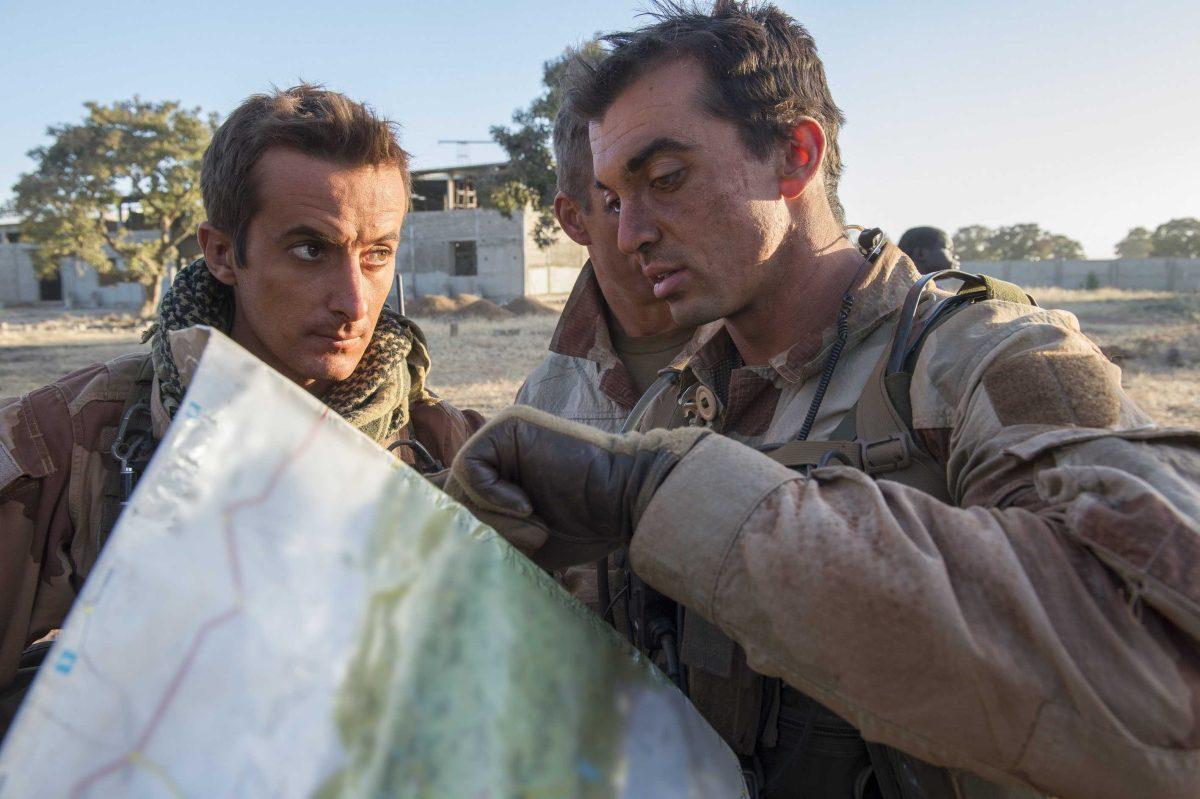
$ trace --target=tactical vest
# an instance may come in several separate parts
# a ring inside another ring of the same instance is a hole
[[[662,658],[672,679],[687,689],[687,662],[731,663],[731,687],[722,698],[742,706],[729,708],[731,726],[752,727],[730,741],[739,752],[752,799],[792,797],[852,797],[860,799],[1012,799],[1040,796],[1032,791],[993,784],[969,772],[936,767],[888,746],[866,742],[853,725],[781,681],[752,673],[738,650],[738,660],[732,660],[735,644],[700,616],[676,609],[675,618],[682,652]],[[927,336],[959,309],[978,301],[997,300],[1029,305],[1034,301],[1015,285],[984,276],[950,270],[923,276],[913,285],[901,309],[892,342],[874,368],[857,402],[826,441],[793,440],[763,452],[786,467],[804,471],[839,463],[859,469],[876,479],[891,479],[950,503],[944,467],[914,439],[910,391],[913,370]],[[680,397],[698,423],[715,416],[714,399],[686,389]],[[926,289],[942,278],[962,280],[964,285],[955,294],[926,301]],[[663,647],[664,635],[649,635],[630,620],[631,639],[642,648]],[[627,594],[648,593],[653,607],[653,591],[627,571]],[[602,606],[608,576],[606,567],[601,578]],[[697,704],[714,701],[716,696],[693,697]],[[627,613],[634,616],[644,605]]]

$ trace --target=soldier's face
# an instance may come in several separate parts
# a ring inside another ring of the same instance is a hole
[[[684,58],[652,69],[617,97],[602,119],[591,124],[590,134],[595,174],[603,189],[604,205],[618,216],[618,248],[637,257],[644,275],[652,282],[654,296],[667,301],[677,324],[690,326],[735,316],[774,285],[772,262],[789,229],[790,215],[781,199],[778,169],[774,159],[760,160],[746,149],[734,124],[714,117],[699,101],[706,81],[699,63]]]
[[[261,208],[249,224],[245,264],[230,271],[236,304],[233,338],[263,360],[299,384],[319,394],[333,382],[346,379],[354,372],[368,345],[392,284],[400,228],[408,205],[401,170],[391,166],[351,168],[286,149],[273,149],[264,154],[256,168],[256,186]]]
[[[652,284],[641,272],[639,259],[620,250],[617,243],[618,231],[618,215],[605,206],[603,192],[592,189],[590,209],[581,210],[581,216],[587,229],[590,241],[588,249],[597,280],[605,297],[611,305],[619,304],[625,307],[643,307],[657,305],[662,301],[654,296]]]

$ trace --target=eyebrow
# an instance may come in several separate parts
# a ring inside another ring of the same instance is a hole
[[[326,244],[339,245],[339,241],[328,234],[308,225],[298,225],[287,230],[280,238],[285,239],[295,237],[307,237]],[[397,243],[400,238],[399,231],[394,231],[374,240],[374,243]]]
[[[693,145],[671,137],[664,136],[654,139],[626,161],[625,168],[626,175],[632,175],[641,170],[653,156],[666,152],[686,152],[693,149]],[[596,188],[603,190],[608,188],[597,179],[595,183]]]

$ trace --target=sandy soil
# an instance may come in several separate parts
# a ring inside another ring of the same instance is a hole
[[[1067,309],[1079,317],[1082,328],[1124,369],[1124,386],[1137,401],[1163,424],[1200,426],[1200,293],[1187,293],[1029,289],[1042,306]],[[432,387],[457,404],[490,414],[510,403],[525,375],[541,360],[557,320],[553,315],[538,315],[487,320],[438,316],[418,319],[428,337],[433,354]],[[144,323],[112,313],[67,312],[49,306],[0,310],[0,397],[24,393],[84,365],[143,347],[138,338]]]

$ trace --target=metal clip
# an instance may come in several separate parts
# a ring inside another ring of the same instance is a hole
[[[712,425],[722,412],[721,404],[714,391],[703,383],[696,383],[684,391],[678,401],[686,419],[694,426],[707,427]]]
[[[150,410],[148,402],[140,401],[129,407],[123,414],[118,427],[117,435],[110,450],[113,458],[122,466],[120,472],[122,493],[121,502],[122,507],[127,504],[137,480],[137,471],[131,463],[135,463],[143,456],[149,437],[141,431],[136,431],[129,437],[129,422],[137,413],[144,413],[150,419]]]

